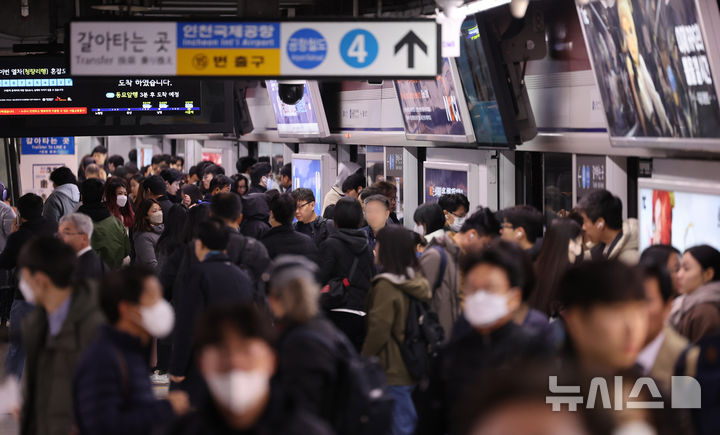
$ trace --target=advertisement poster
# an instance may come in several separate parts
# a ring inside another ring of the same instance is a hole
[[[578,203],[588,193],[592,191],[606,188],[606,156],[577,155],[576,159],[577,177],[576,191]]]
[[[44,202],[53,190],[53,185],[49,178],[52,171],[60,167],[65,166],[61,163],[57,163],[53,164],[32,164],[32,189],[34,193],[42,197]]]
[[[325,197],[322,191],[321,174],[322,165],[320,160],[310,159],[294,158],[292,162],[293,180],[293,189],[303,188],[307,188],[313,191],[316,199],[315,206],[315,212],[318,216],[322,215],[322,210],[321,203]]]
[[[222,152],[215,152],[203,151],[202,154],[202,161],[210,161],[217,165],[222,166]]]
[[[278,82],[274,80],[266,81],[267,87],[277,123],[278,134],[299,134],[311,136],[318,136],[320,133],[320,127],[314,111],[314,103],[309,92],[309,85],[305,82],[303,98],[295,105],[289,105],[282,102],[278,94]]]
[[[440,197],[447,194],[460,193],[468,196],[468,173],[465,171],[429,168],[425,168],[425,203],[432,203],[437,202]]]
[[[415,135],[433,135],[465,137],[465,129],[460,111],[458,86],[454,81],[450,63],[446,57],[442,59],[442,73],[434,80],[402,80],[396,81],[396,87],[404,119],[406,132],[409,137]]]
[[[640,201],[639,212],[640,234],[640,251],[653,244],[670,244],[682,251],[698,244],[707,243],[720,250],[720,196],[697,193],[640,188],[639,193]]]
[[[594,0],[578,8],[606,114],[610,135],[616,137],[711,138],[720,137],[720,108],[707,53],[707,46],[701,33],[700,18],[694,0],[671,0],[652,2],[636,0]]]

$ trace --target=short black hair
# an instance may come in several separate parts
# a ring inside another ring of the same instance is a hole
[[[577,207],[580,212],[584,212],[593,223],[602,217],[608,228],[617,230],[622,228],[622,200],[606,190],[602,189],[590,192],[583,197]]]
[[[715,272],[711,281],[720,281],[720,252],[714,248],[708,245],[697,245],[699,246],[694,246],[686,250],[685,253],[689,253],[700,265],[703,271],[711,269]]]
[[[442,210],[447,212],[452,213],[458,210],[461,206],[465,208],[465,210],[469,212],[470,208],[469,200],[464,194],[460,193],[449,194],[443,195],[439,198],[438,203],[442,209]]]
[[[364,202],[367,198],[372,197],[370,196],[381,195],[382,196],[379,190],[374,188],[375,187],[370,187],[363,189],[363,190],[359,195],[360,199]]]
[[[380,193],[388,198],[394,197],[397,192],[397,186],[391,182],[383,180],[384,181],[378,181],[373,184],[372,187],[377,188]]]
[[[188,171],[188,176],[197,175],[198,175],[198,167],[195,165],[194,165],[190,167]]]
[[[586,261],[572,267],[567,271],[559,283],[558,296],[564,308],[578,307],[584,309],[588,309],[594,306],[633,301],[640,301],[645,299],[644,289],[639,271],[617,260],[603,260],[601,261]]]
[[[54,183],[57,187],[65,184],[76,184],[77,180],[75,176],[72,171],[67,167],[63,166],[53,170],[49,177],[50,181]]]
[[[426,231],[428,234],[443,228],[445,224],[445,219],[442,208],[436,203],[426,203],[419,206],[414,212],[413,219],[417,224],[424,224],[426,227]]]
[[[346,178],[341,187],[342,192],[346,193],[351,190],[358,191],[361,186],[364,190],[365,189],[367,182],[365,175],[362,173],[353,173]]]
[[[102,290],[99,297],[100,301],[100,307],[109,323],[116,324],[119,319],[118,305],[122,301],[138,304],[143,293],[145,281],[155,275],[151,270],[143,266],[136,265],[132,265],[116,271],[113,271],[106,275],[102,282]]]
[[[478,265],[485,264],[491,265],[504,270],[511,287],[521,288],[523,301],[526,301],[534,288],[535,280],[532,263],[525,252],[517,244],[498,239],[494,241],[484,249],[480,251],[468,253],[461,261],[461,270],[464,276]]]
[[[203,170],[203,176],[209,173],[213,173],[213,176],[221,175],[225,175],[225,171],[223,167],[215,164],[210,163],[212,164],[206,166]]]
[[[225,223],[218,218],[213,217],[200,223],[198,229],[198,239],[201,240],[202,244],[209,249],[219,251],[224,251],[227,247],[229,235],[229,229]]]
[[[185,162],[183,157],[177,156],[171,156],[170,161],[171,164],[176,164],[180,163],[181,167],[182,165],[183,167]]]
[[[315,202],[316,200],[314,194],[312,190],[307,188],[298,188],[291,192],[292,195],[298,203]]]
[[[123,157],[119,155],[112,155],[107,159],[107,163],[110,164],[114,165],[116,168],[120,166],[123,166],[125,161]]]
[[[107,148],[101,145],[97,145],[99,146],[94,147],[91,154],[99,153],[103,154],[107,154]]]
[[[468,217],[463,224],[459,232],[464,233],[471,230],[477,231],[480,236],[495,236],[499,235],[500,225],[493,212],[489,208],[485,207],[486,208],[481,208]]]
[[[289,225],[295,216],[297,202],[290,193],[282,193],[270,200],[270,211],[272,212],[274,219],[282,225]]]
[[[650,263],[646,264],[640,263],[643,273],[643,277],[646,279],[656,279],[658,283],[662,299],[666,303],[672,299],[674,293],[673,288],[672,279],[665,265],[652,264]]]
[[[166,182],[169,184],[171,184],[182,179],[182,175],[178,170],[174,169],[163,169],[160,174],[161,178]]]
[[[292,178],[292,164],[290,163],[286,163],[288,164],[284,164],[280,170],[280,175],[283,176],[287,176],[288,178]]]
[[[250,174],[251,184],[255,185],[259,184],[263,176],[267,176],[272,170],[271,165],[268,163],[263,162],[258,162],[251,166],[250,170]]]
[[[218,345],[226,339],[228,332],[234,333],[246,339],[260,339],[271,345],[275,339],[272,326],[269,316],[259,310],[253,303],[238,305],[227,305],[227,304],[211,306],[199,315],[195,325],[194,334],[194,348],[201,352],[205,347]]]
[[[133,149],[128,152],[128,157],[129,161],[136,163],[137,161],[137,149]]]
[[[97,179],[87,179],[81,183],[80,188],[81,199],[83,203],[89,204],[93,204],[102,202],[104,191],[104,184],[101,180]]]
[[[149,190],[154,195],[162,195],[166,194],[166,185],[164,180],[161,176],[157,175],[152,175],[144,179],[142,186],[143,190]]]
[[[258,161],[252,157],[248,156],[246,156],[238,159],[236,163],[236,168],[239,174],[240,173],[244,173]]]
[[[670,245],[665,245],[659,244],[657,245],[651,245],[643,251],[640,257],[639,263],[645,266],[656,265],[667,268],[668,259],[673,255],[680,256],[681,252],[676,248]]]
[[[112,176],[114,176],[124,178],[130,173],[129,169],[125,166],[121,166],[116,166],[113,172],[112,171]]]
[[[17,204],[18,213],[20,214],[21,218],[28,220],[38,218],[42,215],[43,207],[43,201],[41,197],[33,193],[27,193],[19,198]]]
[[[219,174],[214,176],[209,185],[209,191],[212,192],[217,188],[223,189],[226,186],[232,186],[232,180],[224,174]]]
[[[368,197],[363,200],[364,204],[366,205],[371,202],[380,202],[386,209],[390,210],[390,203],[387,197],[381,194],[376,194]]]
[[[537,239],[537,238],[542,236],[544,216],[535,208],[529,205],[518,205],[502,210],[499,214],[499,218],[506,221],[511,224],[513,229],[522,228],[525,230],[526,236],[529,242],[534,243]]]
[[[241,198],[237,195],[233,193],[221,193],[213,196],[211,203],[211,214],[218,218],[226,220],[235,221],[242,215],[243,209]]]
[[[411,231],[399,225],[387,225],[376,234],[376,239],[379,246],[378,255],[378,261],[382,266],[383,272],[399,275],[407,275],[407,269],[410,268],[417,270],[419,263],[415,252],[416,248],[416,244]]]
[[[355,199],[351,197],[343,197],[338,200],[334,207],[333,220],[337,228],[355,229],[359,228],[363,218],[363,213],[361,204]]]
[[[41,236],[30,240],[24,245],[20,252],[18,259],[18,267],[22,268],[26,268],[32,273],[39,271],[47,275],[56,287],[67,287],[71,285],[77,262],[77,257],[73,249],[56,237],[48,236]]]

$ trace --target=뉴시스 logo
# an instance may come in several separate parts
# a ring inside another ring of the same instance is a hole
[[[627,398],[623,397],[624,393],[622,376],[614,376],[613,402],[611,402],[607,379],[600,377],[596,377],[591,380],[587,394],[586,409],[592,409],[597,406],[607,409],[621,410],[626,409],[663,409],[665,405],[663,398],[654,380],[649,377],[641,377],[636,380]],[[695,378],[688,376],[672,376],[670,393],[671,397],[671,409],[701,409],[701,386]],[[549,376],[549,389],[551,394],[563,394],[562,396],[550,395],[546,396],[546,404],[552,404],[552,411],[561,411],[563,405],[567,405],[569,411],[577,411],[577,406],[583,404],[583,397],[580,386],[576,385],[566,386],[558,386],[558,376]],[[641,400],[641,394],[645,388],[652,400]]]

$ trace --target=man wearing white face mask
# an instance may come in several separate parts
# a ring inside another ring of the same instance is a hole
[[[464,279],[463,287],[465,298],[462,318],[456,328],[462,323],[470,324],[464,333],[455,333],[452,340],[441,352],[430,378],[426,399],[418,411],[420,418],[418,434],[434,434],[447,433],[453,426],[452,416],[457,407],[457,402],[467,387],[483,374],[510,364],[548,357],[551,353],[544,340],[530,333],[523,327],[514,322],[513,318],[522,304],[522,289],[526,279],[522,263],[508,251],[496,245],[492,245],[479,252],[466,255],[461,266]]]
[[[443,210],[446,222],[446,228],[450,231],[459,232],[463,224],[470,209],[469,201],[465,195],[461,193],[443,195],[439,198],[438,203]]]
[[[208,387],[212,399],[196,411],[179,419],[166,430],[167,435],[281,434],[286,435],[328,435],[333,432],[327,425],[316,417],[300,409],[272,378],[276,370],[277,358],[271,343],[272,337],[270,321],[252,305],[225,305],[209,309],[198,318],[194,346],[196,350],[198,368]]]
[[[247,194],[258,193],[264,193],[268,190],[271,190],[275,188],[272,171],[272,167],[267,162],[258,162],[251,167],[250,172],[251,186]]]
[[[77,262],[74,250],[54,236],[35,238],[23,247],[18,262],[20,279],[19,288],[26,300],[37,307],[22,323],[23,346],[26,352],[26,363],[23,375],[23,407],[21,413],[20,434],[37,434],[70,433],[73,422],[72,399],[72,375],[77,361],[96,334],[97,327],[103,322],[103,317],[95,302],[96,297],[87,286],[72,286],[72,278]]]
[[[174,324],[174,311],[168,302],[163,299],[160,283],[150,270],[135,265],[107,276],[103,283],[100,301],[102,309],[110,324],[101,326],[97,337],[88,348],[79,361],[73,381],[73,402],[78,429],[84,434],[114,434],[149,433],[167,423],[176,415],[182,415],[190,409],[187,393],[176,391],[170,392],[166,400],[158,400],[154,397],[148,373],[148,358],[153,337],[162,339],[172,331]]]

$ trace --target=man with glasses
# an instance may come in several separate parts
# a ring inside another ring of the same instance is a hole
[[[453,194],[447,194],[440,197],[438,203],[443,210],[446,220],[446,228],[453,232],[459,232],[469,211],[469,201],[465,195],[461,193],[455,193]]]
[[[326,239],[330,233],[334,230],[334,224],[332,220],[318,216],[315,212],[315,198],[312,190],[305,188],[298,188],[291,193],[297,202],[295,230],[311,237],[317,246]]]
[[[77,266],[73,278],[76,281],[83,281],[88,280],[99,281],[110,269],[96,253],[92,249],[90,245],[90,240],[93,230],[93,223],[89,216],[79,213],[72,213],[61,218],[59,223],[58,236],[62,241],[71,247],[76,252],[77,260]]]

